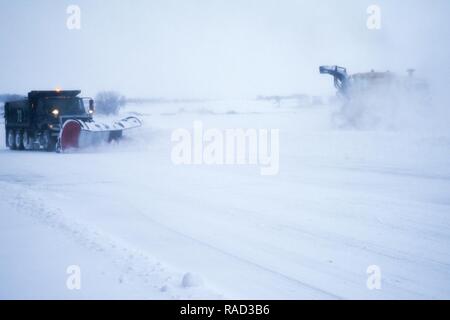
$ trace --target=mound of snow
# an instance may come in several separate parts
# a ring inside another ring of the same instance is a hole
[[[182,285],[184,288],[199,287],[203,285],[203,281],[201,277],[198,275],[190,273],[186,273],[183,277],[182,281]]]

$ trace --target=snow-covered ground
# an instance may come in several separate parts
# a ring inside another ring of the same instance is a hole
[[[0,299],[29,298],[121,298],[170,299],[174,298],[315,299],[359,298],[363,299],[450,298],[450,134],[438,131],[416,130],[379,131],[339,130],[330,126],[331,106],[300,107],[287,103],[277,107],[268,102],[230,100],[213,102],[128,106],[124,113],[138,112],[144,121],[144,127],[129,133],[123,143],[63,154],[36,152],[13,152],[5,149],[3,126],[0,136]],[[171,160],[171,132],[177,128],[192,129],[194,120],[201,120],[206,128],[280,128],[280,172],[274,176],[261,176],[258,166],[175,166]],[[72,265],[79,266],[81,271],[81,290],[68,290],[66,269]],[[367,267],[377,265],[381,272],[381,290],[368,290]],[[191,285],[182,282],[187,273],[193,275]]]

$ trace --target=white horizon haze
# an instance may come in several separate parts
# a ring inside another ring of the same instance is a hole
[[[334,94],[331,78],[318,74],[318,66],[338,64],[348,68],[350,73],[372,70],[387,70],[404,73],[407,68],[415,68],[420,76],[440,77],[435,82],[440,86],[449,76],[440,74],[443,66],[448,71],[450,51],[448,40],[450,36],[450,23],[447,17],[450,7],[450,2],[442,0],[434,1],[432,5],[425,1],[370,1],[350,0],[337,2],[329,0],[309,1],[282,0],[212,1],[200,0],[178,1],[106,1],[102,0],[86,1],[19,0],[14,2],[4,1],[0,3],[1,20],[0,39],[0,92],[23,94],[34,89],[82,89],[87,96],[102,90],[116,90],[131,97],[206,98],[252,98],[260,94]],[[368,6],[377,4],[381,10],[381,30],[369,30],[366,25]],[[78,5],[81,11],[81,30],[69,30],[66,25],[68,15],[66,11],[69,5]]]

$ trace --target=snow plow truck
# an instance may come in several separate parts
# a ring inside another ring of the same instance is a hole
[[[63,152],[69,149],[86,147],[103,142],[110,142],[122,138],[124,130],[140,127],[142,122],[136,117],[130,117],[107,124],[95,122],[93,118],[95,111],[94,99],[80,97],[81,91],[77,90],[66,91],[55,90],[53,91],[30,91],[26,99],[16,101],[6,102],[4,108],[6,146],[13,150],[39,150]]]

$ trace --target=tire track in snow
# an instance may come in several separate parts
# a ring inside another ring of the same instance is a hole
[[[252,267],[273,275],[286,281],[297,284],[296,285],[329,298],[332,299],[342,299],[342,297],[307,283],[295,278],[272,269],[264,266],[255,262],[237,255],[201,240],[175,229],[168,226],[163,223],[159,222],[154,219],[150,217],[139,209],[134,207],[134,210],[140,212],[146,219],[150,221],[154,224],[178,236],[183,238],[214,251],[219,253],[234,260],[245,264]]]
[[[131,284],[136,281],[157,291],[161,291],[161,299],[193,299],[209,297],[221,298],[221,296],[204,287],[198,288],[181,288],[182,275],[164,266],[141,250],[131,247],[126,243],[117,238],[113,239],[110,235],[73,219],[68,218],[62,214],[62,210],[58,208],[50,208],[44,204],[44,200],[34,191],[32,192],[11,184],[2,182],[9,189],[15,191],[13,197],[8,197],[10,204],[16,208],[17,213],[26,215],[64,234],[77,243],[87,249],[106,256],[120,271],[117,278],[120,284],[124,282]]]
[[[198,246],[204,247],[215,253],[215,255],[219,254],[220,256],[225,257],[227,262],[231,259],[242,265],[246,265],[251,268],[260,270],[286,282],[290,283],[292,288],[292,286],[301,288],[310,292],[308,296],[325,297],[331,299],[342,299],[342,297],[313,285],[278,271],[237,255],[217,246],[212,245],[206,242],[170,226],[153,218],[141,208],[137,207],[133,202],[128,199],[121,199],[122,202],[126,202],[125,208],[127,208],[127,212],[134,212],[154,226],[161,230],[164,230],[163,234],[172,233],[177,239],[181,239],[177,242],[183,243],[186,239]],[[103,191],[109,194],[116,194],[116,186],[110,186],[114,188]],[[145,197],[149,188],[138,188],[138,190],[146,190]],[[163,197],[163,200],[167,201],[171,201],[170,197]],[[80,193],[77,198],[84,196]],[[134,194],[135,194],[140,191],[135,191]]]

